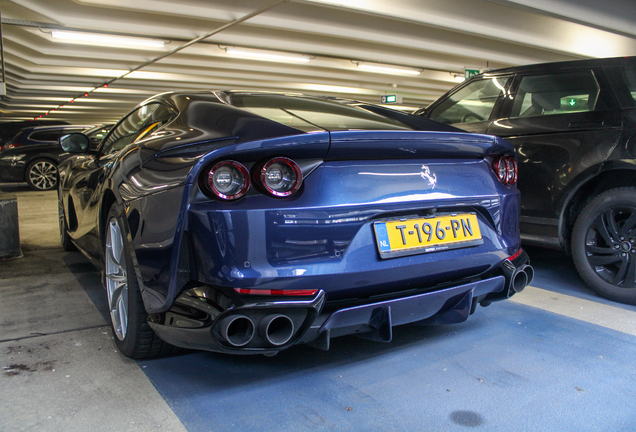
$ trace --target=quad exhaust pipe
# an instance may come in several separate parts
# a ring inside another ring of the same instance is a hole
[[[282,314],[271,314],[264,317],[260,320],[257,327],[251,318],[245,315],[239,314],[234,314],[223,318],[218,327],[219,334],[222,340],[233,347],[242,347],[247,345],[254,339],[256,327],[258,331],[258,335],[270,345],[276,347],[281,346],[290,341],[295,331],[294,323],[289,316]]]
[[[246,345],[253,339],[255,332],[255,326],[253,320],[244,315],[231,315],[224,318],[219,325],[219,331],[221,338],[233,347],[241,347]]]
[[[288,316],[281,314],[272,314],[263,318],[260,322],[258,328],[259,335],[272,345],[277,346],[283,345],[290,340],[294,332],[294,325],[292,320]]]
[[[512,274],[509,286],[509,291],[510,295],[521,292],[524,288],[532,283],[534,276],[534,269],[529,265],[525,265],[515,270]]]

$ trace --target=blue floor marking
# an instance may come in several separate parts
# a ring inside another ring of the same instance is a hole
[[[636,306],[623,304],[604,299],[597,294],[586,285],[578,274],[575,267],[571,256],[562,251],[548,249],[535,247],[524,247],[530,256],[531,262],[535,269],[535,278],[531,285],[535,287],[541,288],[567,295],[628,310],[636,311]]]
[[[328,353],[301,346],[290,349],[272,358],[260,356],[233,356],[199,352],[169,358],[138,362],[147,376],[189,431],[460,431],[470,427],[487,431],[636,431],[636,337],[511,302],[501,302],[477,311],[466,323],[439,327],[402,326],[395,329],[393,343],[376,343],[353,337],[335,338]]]

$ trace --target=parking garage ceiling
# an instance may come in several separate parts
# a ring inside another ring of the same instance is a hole
[[[6,94],[0,101],[0,121],[52,118],[79,124],[107,123],[116,120],[148,96],[167,91],[233,89],[268,90],[337,96],[379,103],[381,95],[398,94],[405,109],[425,106],[457,83],[468,69],[484,70],[539,62],[636,55],[636,2],[630,0],[416,0],[31,0],[1,0],[1,5]]]

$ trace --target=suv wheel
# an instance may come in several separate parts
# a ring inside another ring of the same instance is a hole
[[[47,191],[56,188],[58,180],[58,170],[56,165],[54,162],[47,160],[41,159],[32,162],[28,165],[26,173],[26,180],[31,189],[42,191]]]
[[[573,260],[580,275],[587,284],[600,295],[615,301],[636,305],[636,188],[629,187],[609,190],[593,198],[581,212],[576,221],[572,235],[572,248]]]

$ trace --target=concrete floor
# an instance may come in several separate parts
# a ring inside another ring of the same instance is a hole
[[[434,327],[404,326],[396,329],[391,344],[375,343],[350,336],[334,339],[329,353],[299,345],[270,358],[259,356],[239,357],[203,352],[188,352],[174,357],[137,362],[126,359],[116,352],[107,322],[105,294],[96,271],[79,253],[64,252],[58,244],[55,192],[36,193],[21,185],[0,184],[0,190],[18,195],[22,258],[0,261],[0,392],[0,431],[186,431],[459,431],[469,429],[492,431],[636,431],[636,308],[598,298],[579,280],[569,258],[556,251],[528,249],[537,273],[534,285],[510,300],[479,309],[463,324]]]

